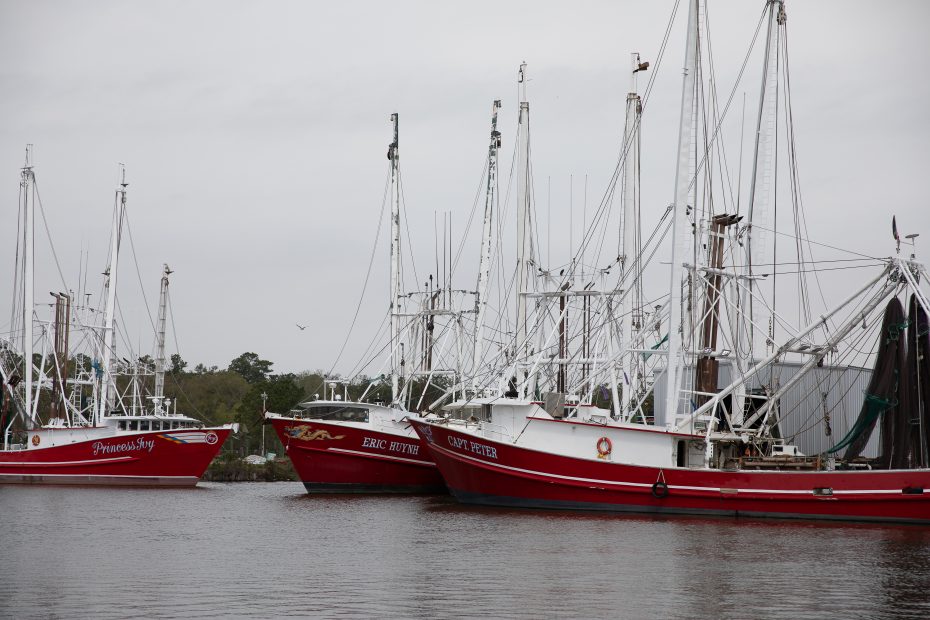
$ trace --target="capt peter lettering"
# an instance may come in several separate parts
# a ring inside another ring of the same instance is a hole
[[[497,448],[458,437],[448,436],[448,443],[453,447],[462,450],[469,451],[478,455],[490,458],[498,459],[496,449]]]

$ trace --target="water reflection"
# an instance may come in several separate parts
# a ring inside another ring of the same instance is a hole
[[[495,616],[522,617],[819,617],[930,617],[930,530],[918,527],[520,510],[461,506],[445,496],[308,496],[298,483],[206,484],[191,490],[0,487],[0,547],[7,577],[0,581],[0,617],[192,617],[231,616],[416,617]]]

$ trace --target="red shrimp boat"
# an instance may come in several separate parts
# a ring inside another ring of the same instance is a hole
[[[172,486],[195,486],[233,429],[232,425],[205,427],[196,420],[181,415],[147,416],[107,416],[104,426],[83,427],[69,426],[45,426],[27,433],[27,444],[0,451],[0,483]]]
[[[165,356],[164,345],[169,270],[166,264],[162,278],[154,369],[141,360],[116,362],[113,355],[118,241],[126,207],[126,178],[118,189],[109,263],[106,273],[106,306],[102,330],[94,308],[72,308],[73,293],[55,293],[54,315],[36,335],[33,269],[33,227],[35,200],[35,180],[28,150],[22,174],[21,203],[24,225],[21,290],[22,312],[8,337],[0,339],[0,483],[195,486],[231,432],[238,430],[235,424],[209,427],[195,419],[172,411],[170,400],[164,397]],[[150,406],[143,405],[141,376],[154,374],[155,386]],[[69,349],[72,328],[89,335],[76,340],[89,347],[90,355]],[[129,375],[119,383],[117,375]],[[37,340],[42,353],[35,351]]]
[[[678,457],[698,461],[703,455],[703,436],[675,433],[635,426],[623,427],[552,419],[536,405],[524,405],[518,408],[531,413],[513,420],[526,430],[516,444],[487,436],[477,426],[469,427],[444,420],[411,420],[414,427],[426,443],[452,495],[462,503],[530,508],[594,510],[598,511],[899,522],[904,523],[930,523],[930,473],[929,469],[827,471],[793,469],[809,465],[786,455],[778,471],[750,471],[751,460],[745,459],[740,470],[679,466]],[[636,465],[637,460],[654,463]]]
[[[337,401],[309,401],[287,416],[266,413],[266,422],[273,426],[308,493],[445,493],[445,485],[433,460],[413,430],[404,412],[377,404]]]
[[[658,244],[643,249],[614,286],[593,294],[596,279],[571,265],[554,291],[535,294],[540,311],[530,333],[526,319],[527,287],[518,283],[517,335],[509,346],[513,357],[497,377],[510,379],[506,394],[453,401],[441,413],[410,421],[429,449],[452,494],[463,503],[516,507],[930,524],[930,272],[913,254],[904,259],[896,222],[891,219],[897,254],[868,266],[879,273],[832,309],[799,312],[796,324],[775,311],[775,289],[761,290],[759,264],[778,265],[776,254],[764,254],[758,241],[767,222],[763,209],[730,215],[701,198],[705,180],[691,175],[693,119],[701,117],[695,80],[702,78],[699,49],[705,15],[697,0],[690,4],[682,98],[675,202],[670,206],[671,278],[667,304],[647,315],[641,302],[625,305],[644,276],[637,262],[654,254]],[[756,153],[764,152],[777,100],[775,84],[785,44],[781,37],[787,17],[782,0],[767,0],[768,38]],[[869,371],[856,364],[875,359],[867,385],[850,382],[847,376]],[[566,317],[570,314],[582,322],[573,352]],[[816,270],[811,254],[798,251],[798,264]],[[753,182],[753,198],[761,202],[768,195]],[[628,113],[627,140],[636,135]],[[590,300],[573,309],[572,297]],[[626,160],[624,174],[639,174]],[[574,291],[573,281],[592,282]],[[634,63],[634,74],[649,65]],[[542,329],[548,313],[552,329]],[[588,317],[599,317],[592,331]],[[805,237],[795,228],[799,245]]]
[[[308,493],[443,493],[447,490],[435,464],[408,421],[418,414],[411,413],[413,387],[418,379],[428,386],[435,374],[459,375],[442,361],[442,347],[433,346],[438,335],[457,332],[442,329],[443,316],[455,327],[463,314],[453,308],[451,290],[433,288],[401,295],[399,156],[399,118],[397,113],[391,115],[393,139],[389,146],[391,211],[390,334],[390,404],[364,402],[369,390],[350,402],[347,385],[341,399],[335,390],[338,380],[330,384],[332,391],[328,400],[314,400],[302,403],[285,415],[265,412],[265,423],[272,425]],[[499,136],[496,130],[496,112],[500,102],[494,101],[489,165],[493,175]],[[405,361],[403,351],[406,343],[407,351],[422,350],[422,355],[412,355]],[[491,245],[486,236],[483,248]],[[405,312],[404,307],[414,308],[413,312]]]

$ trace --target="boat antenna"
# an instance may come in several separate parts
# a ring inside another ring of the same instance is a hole
[[[896,216],[893,216],[892,221],[892,231],[893,237],[896,243],[896,254],[900,254],[901,239],[897,228],[896,221]]]
[[[915,240],[919,235],[919,233],[912,233],[914,234],[909,234],[904,237],[910,241],[912,246],[912,251],[910,256],[911,260],[916,258],[916,245]]]

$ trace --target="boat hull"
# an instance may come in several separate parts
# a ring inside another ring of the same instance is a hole
[[[930,523],[930,485],[930,470],[856,471],[730,471],[693,468],[658,468],[559,455],[487,439],[440,425],[413,421],[414,427],[424,440],[454,497],[464,503],[517,507],[667,514],[688,514],[916,523]]]
[[[416,437],[311,420],[302,420],[291,418],[273,418],[268,420],[273,426],[308,493],[445,493],[446,489],[441,476],[422,442]]]
[[[196,485],[230,433],[231,428],[211,428],[112,435],[41,448],[0,451],[0,483],[23,484],[66,484],[120,486],[161,486],[188,487]]]

